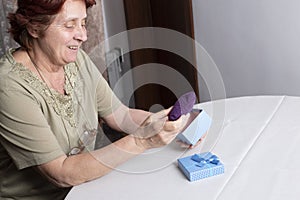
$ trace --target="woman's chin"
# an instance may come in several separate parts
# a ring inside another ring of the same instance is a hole
[[[66,57],[67,59],[66,58],[67,63],[71,63],[76,61],[77,59],[78,52],[70,54]]]

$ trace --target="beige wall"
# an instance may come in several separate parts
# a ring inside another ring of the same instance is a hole
[[[227,97],[232,97],[250,95],[287,95],[300,96],[300,88],[299,84],[300,76],[300,26],[299,22],[300,14],[299,10],[300,6],[300,0],[249,0],[245,1],[237,0],[193,0],[194,19],[195,27],[195,38],[208,52],[217,65],[222,75],[225,86]],[[201,98],[207,97],[208,100],[210,95],[203,94],[203,84],[199,84]]]

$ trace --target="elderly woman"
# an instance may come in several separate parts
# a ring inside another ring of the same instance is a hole
[[[95,0],[18,0],[18,10],[8,16],[11,27],[9,31],[21,47],[17,49],[10,49],[0,60],[0,157],[0,199],[63,199],[72,186],[101,177],[126,160],[151,148],[159,147],[170,143],[182,129],[186,121],[183,117],[176,121],[166,121],[168,109],[155,114],[151,114],[142,110],[130,109],[123,105],[112,92],[108,85],[90,59],[80,48],[81,44],[88,39],[85,26],[87,16],[86,9],[95,4]],[[116,142],[98,150],[93,149],[95,137],[99,119],[103,119],[113,129],[124,131],[130,134]]]

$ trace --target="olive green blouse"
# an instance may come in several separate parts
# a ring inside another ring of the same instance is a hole
[[[98,115],[103,117],[112,113],[121,103],[113,93],[106,81],[102,76],[97,68],[85,53],[81,49],[78,55],[77,62],[68,64],[64,67],[66,79],[65,82],[65,94],[61,94],[52,89],[49,89],[46,84],[27,68],[14,60],[12,54],[15,49],[11,49],[0,59],[0,178],[0,199],[28,199],[32,200],[39,199],[63,199],[70,188],[59,188],[51,183],[31,167],[49,162],[65,154],[68,154],[72,148],[78,146],[79,138],[82,132],[86,129],[97,129],[98,125]],[[93,144],[85,149],[93,151]]]

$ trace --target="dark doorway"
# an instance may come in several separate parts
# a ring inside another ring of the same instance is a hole
[[[194,38],[193,16],[192,11],[192,0],[124,0],[124,5],[127,27],[128,30],[137,28],[148,27],[160,27],[174,30],[187,35],[192,38]],[[149,63],[159,63],[170,67],[176,70],[185,77],[185,79],[189,82],[196,94],[199,100],[197,72],[192,63],[190,63],[183,58],[171,52],[158,49],[153,49],[149,48],[147,49],[141,49],[130,52],[130,55],[132,68]],[[161,105],[165,108],[172,106],[177,99],[174,93],[168,88],[158,84],[146,84],[134,91],[135,107],[140,109],[149,110],[152,106],[157,104]],[[190,45],[190,49],[185,49],[190,52],[196,63],[194,47]],[[166,74],[164,78],[168,78]],[[129,46],[130,44],[130,38],[129,40]]]

